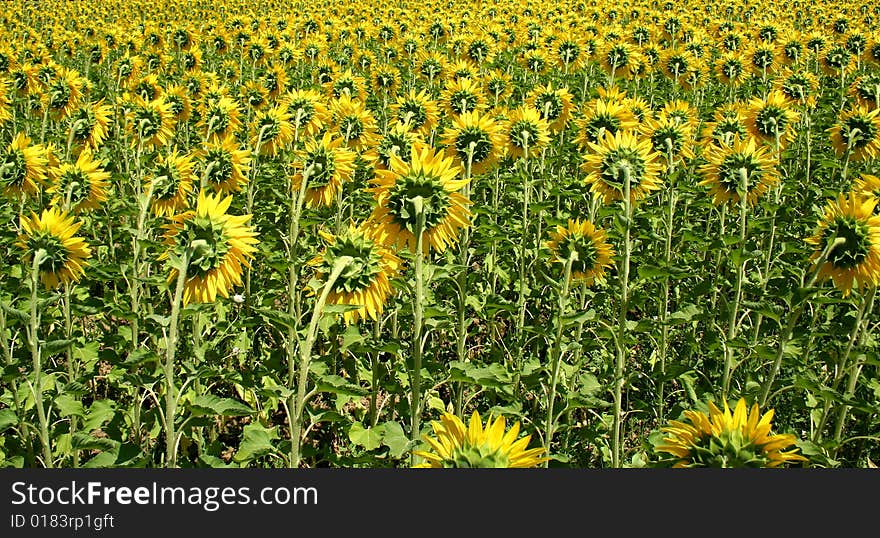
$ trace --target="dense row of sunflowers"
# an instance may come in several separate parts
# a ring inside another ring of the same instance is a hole
[[[154,1],[4,5],[0,70],[0,180],[4,218],[0,337],[5,363],[0,395],[0,461],[9,466],[291,466],[344,465],[441,467],[626,466],[865,466],[878,457],[878,363],[871,322],[880,270],[880,178],[880,35],[874,31],[880,10],[867,1],[846,6],[716,0],[693,8],[678,2],[418,3],[270,3],[255,12],[246,1],[220,3]]]

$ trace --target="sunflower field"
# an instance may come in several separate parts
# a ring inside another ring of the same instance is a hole
[[[880,458],[880,305],[874,298],[880,275],[880,9],[876,2],[717,0],[382,1],[109,0],[105,2],[48,0],[3,3],[0,48],[0,362],[0,467],[875,467]]]

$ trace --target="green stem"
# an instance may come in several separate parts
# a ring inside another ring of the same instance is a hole
[[[413,199],[416,216],[416,226],[415,278],[415,288],[413,309],[414,317],[414,325],[412,345],[413,363],[413,369],[411,379],[412,392],[411,415],[411,440],[414,447],[420,436],[421,379],[422,353],[423,312],[424,306],[424,251],[423,247],[425,223],[424,201],[420,195]],[[415,463],[415,454],[411,452],[411,465]]]
[[[612,467],[621,468],[622,420],[622,395],[625,384],[625,364],[627,356],[626,343],[626,326],[629,298],[629,280],[631,249],[632,204],[631,193],[631,170],[627,167],[623,167],[624,185],[623,199],[625,215],[624,258],[620,274],[620,283],[621,289],[616,346],[616,354],[614,384],[614,405],[612,451]]]
[[[565,312],[567,308],[570,289],[572,266],[578,257],[576,250],[572,252],[566,262],[561,292],[559,298],[559,308],[557,314],[557,324],[552,357],[551,385],[548,395],[544,440],[545,453],[549,454],[556,424],[554,409],[558,379],[561,361],[562,336]],[[549,466],[549,462],[545,462],[545,466]]]
[[[762,408],[766,406],[773,383],[780,370],[785,348],[792,336],[796,325],[806,305],[806,296],[790,315],[783,331],[780,335],[776,354],[770,374],[765,381],[762,390],[760,404]],[[823,266],[833,249],[845,243],[846,238],[832,238],[828,243],[818,259],[813,273],[810,279],[803,288],[809,290],[814,285]]]
[[[846,365],[852,348],[852,340],[841,363],[844,367],[841,371],[841,373],[848,371],[848,379],[844,399],[849,400],[854,397],[860,373],[863,366],[863,359],[857,355],[852,365]],[[873,307],[876,291],[876,287],[871,287],[867,295],[862,302],[859,313],[856,320],[856,331],[858,331],[860,325],[867,325],[867,320],[864,319],[866,313],[869,315]],[[847,415],[850,409],[850,405],[842,404],[835,427],[835,432],[834,436],[835,442],[839,445]],[[865,332],[864,328],[861,333],[864,337]]]
[[[48,255],[44,249],[40,249],[34,255],[32,266],[30,282],[31,292],[30,315],[30,323],[28,337],[31,350],[34,379],[33,395],[39,422],[39,435],[41,442],[45,468],[50,468],[54,466],[47,419],[43,401],[41,351],[39,340],[40,313],[37,306],[38,302],[38,293],[40,266]]]
[[[183,293],[188,271],[191,253],[191,247],[185,251],[179,267],[171,311],[168,336],[166,342],[166,358],[164,367],[165,383],[165,413],[164,418],[166,437],[166,457],[165,466],[171,468],[176,467],[176,442],[175,419],[177,402],[174,372],[174,363],[178,339],[180,309],[182,305]]]
[[[291,439],[290,468],[298,468],[301,457],[301,442],[304,406],[307,402],[307,395],[306,391],[311,357],[311,350],[317,338],[318,327],[327,298],[340,274],[354,259],[350,256],[341,256],[336,260],[315,306],[303,346],[300,350],[298,377],[293,412],[293,421],[291,425]]]
[[[740,202],[740,259],[737,265],[734,301],[730,311],[728,322],[728,330],[724,346],[725,356],[724,369],[722,383],[722,400],[726,400],[730,386],[731,375],[734,365],[733,348],[730,344],[737,334],[737,320],[742,299],[742,286],[744,278],[746,259],[745,253],[746,247],[748,198],[748,171],[744,168],[740,168],[739,172],[740,178],[739,194]]]

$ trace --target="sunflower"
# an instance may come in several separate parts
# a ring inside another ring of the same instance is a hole
[[[135,96],[127,116],[127,127],[132,135],[132,144],[136,146],[140,142],[146,150],[158,149],[167,145],[174,135],[174,121],[169,103],[162,98],[152,101],[146,101],[140,97]]]
[[[843,44],[835,44],[819,55],[819,66],[826,75],[834,77],[844,77],[856,70],[855,57]]]
[[[472,175],[479,175],[487,171],[496,164],[503,151],[503,142],[500,125],[493,120],[491,116],[482,114],[478,112],[469,112],[452,118],[452,124],[443,133],[441,143],[446,146],[446,152],[464,172],[470,163]]]
[[[670,155],[674,161],[678,158],[692,159],[695,157],[693,149],[693,134],[688,124],[677,122],[667,116],[662,119],[652,119],[647,121],[639,127],[640,133],[651,140],[653,149],[660,154],[668,166]]]
[[[163,95],[163,90],[159,82],[157,74],[148,74],[136,81],[131,88],[131,92],[135,95],[146,101],[151,101],[159,98]]]
[[[282,95],[282,101],[286,103],[291,116],[295,134],[296,142],[305,137],[314,136],[320,132],[329,118],[329,112],[321,94],[313,90],[294,90]]]
[[[418,133],[408,130],[404,124],[393,124],[381,138],[376,148],[376,166],[382,169],[389,169],[391,162],[391,156],[396,155],[405,162],[410,159],[412,148],[416,143],[424,143],[424,140]]]
[[[324,278],[331,273],[335,262],[340,256],[350,256],[354,259],[337,278],[327,298],[327,304],[356,306],[358,308],[341,313],[346,324],[355,323],[362,318],[376,320],[383,310],[385,304],[392,293],[391,279],[397,275],[402,265],[401,261],[387,245],[388,238],[384,237],[385,229],[365,220],[360,226],[349,225],[347,229],[337,236],[323,231],[319,232],[325,243],[325,249],[308,263],[315,268],[318,278]]]
[[[192,104],[187,88],[179,84],[168,87],[164,92],[164,99],[169,103],[174,120],[179,123],[188,121],[192,113]]]
[[[232,196],[210,195],[201,190],[195,209],[174,216],[166,227],[165,240],[168,249],[160,255],[160,260],[169,259],[172,253],[179,259],[188,260],[182,300],[184,305],[191,302],[204,303],[214,302],[218,295],[226,298],[234,287],[242,284],[242,275],[244,268],[248,267],[256,251],[257,233],[253,227],[248,225],[251,215],[234,216],[227,213],[232,201]],[[167,279],[168,283],[175,282],[178,277],[178,269],[173,267]]]
[[[859,178],[854,181],[851,190],[862,196],[868,197],[872,197],[880,201],[880,177],[869,174],[861,174]]]
[[[633,75],[635,65],[634,63],[636,52],[632,46],[628,43],[623,41],[610,41],[602,48],[598,54],[600,66],[612,79],[616,77],[627,79]]]
[[[420,76],[428,81],[429,85],[433,85],[433,82],[440,80],[445,75],[448,68],[448,61],[445,56],[433,51],[429,52],[422,52],[417,62],[417,71]]]
[[[356,98],[352,99],[348,94],[343,94],[340,98],[333,101],[331,107],[332,125],[347,147],[359,153],[366,153],[372,157],[375,147],[378,142],[377,124],[373,113],[367,109],[364,101]]]
[[[792,102],[806,108],[810,109],[815,107],[818,92],[820,87],[818,78],[813,73],[804,70],[798,71],[787,70],[775,81],[775,88],[782,93],[788,99]]]
[[[526,104],[536,109],[540,114],[549,124],[551,132],[555,133],[563,130],[566,126],[571,114],[573,106],[572,101],[573,96],[566,87],[553,89],[552,84],[538,86],[530,91],[525,101]]]
[[[441,101],[447,113],[451,116],[457,116],[469,112],[477,110],[481,111],[486,108],[485,97],[481,87],[471,78],[463,77],[456,80],[450,81],[441,93]]]
[[[540,153],[541,149],[547,146],[551,140],[549,136],[550,130],[549,123],[541,117],[540,113],[532,107],[525,105],[510,112],[507,119],[501,125],[503,138],[507,154],[516,159],[521,158],[532,158]]]
[[[588,286],[597,281],[604,282],[605,269],[613,265],[612,257],[616,254],[607,240],[606,232],[602,229],[595,227],[590,221],[577,219],[569,219],[566,227],[558,224],[555,231],[550,231],[550,240],[544,244],[553,254],[552,261],[567,264],[569,258],[574,257],[571,268],[571,277],[573,281],[582,281]]]
[[[828,129],[832,145],[839,157],[848,154],[850,159],[856,162],[875,158],[880,150],[880,109],[870,110],[862,106],[858,106],[841,114],[839,121],[832,128]]]
[[[858,105],[870,109],[880,109],[880,72],[872,71],[863,74],[856,78],[850,86],[849,90],[849,94],[855,98]]]
[[[726,52],[717,61],[715,65],[715,73],[720,81],[724,84],[732,86],[738,86],[745,82],[747,72],[747,68],[740,54],[735,52]]]
[[[114,108],[105,104],[103,99],[95,103],[88,104],[79,108],[69,116],[68,121],[73,144],[86,144],[96,150],[108,135],[108,128]]]
[[[397,70],[385,65],[381,65],[372,71],[370,79],[372,89],[375,93],[384,97],[393,96],[397,93],[398,88],[400,84],[400,77]]]
[[[52,185],[45,191],[52,196],[52,204],[65,210],[76,214],[95,209],[107,200],[109,184],[110,173],[102,169],[100,161],[93,160],[93,156],[90,148],[83,148],[74,164],[66,163],[61,165],[56,169],[50,169],[50,175],[53,179]]]
[[[246,82],[240,86],[239,91],[240,96],[238,100],[254,110],[261,110],[269,104],[269,93],[262,83],[254,80]]]
[[[294,131],[291,121],[291,116],[284,103],[272,107],[265,111],[258,113],[252,126],[251,144],[260,155],[267,155],[273,157],[290,145],[294,137]]]
[[[189,206],[188,198],[193,189],[193,163],[190,156],[180,154],[175,150],[166,155],[156,164],[151,176],[147,179],[145,189],[152,192],[151,206],[155,215],[171,217]]]
[[[322,207],[329,207],[341,192],[343,183],[350,180],[354,171],[354,161],[357,154],[345,147],[343,139],[338,137],[334,138],[330,132],[325,132],[321,139],[310,139],[305,142],[305,147],[297,152],[293,164],[296,170],[291,179],[294,192],[298,192],[301,187],[304,175],[308,175],[305,194],[307,206],[311,208]]]
[[[267,92],[268,98],[273,100],[278,98],[286,89],[289,79],[286,70],[281,66],[272,64],[268,67],[261,78],[261,83]]]
[[[684,410],[684,420],[673,420],[659,430],[668,435],[654,448],[655,452],[671,454],[677,459],[673,466],[677,468],[738,468],[745,467],[754,468],[779,467],[788,463],[809,461],[797,452],[797,448],[785,450],[798,442],[793,434],[770,435],[774,409],[762,414],[756,402],[749,412],[745,399],[739,399],[732,414],[725,400],[723,412],[712,402],[708,403],[708,414],[702,411]]]
[[[200,119],[196,126],[201,130],[204,139],[208,142],[214,142],[225,138],[238,132],[242,124],[240,117],[241,112],[235,100],[227,96],[223,96],[216,98],[206,97],[200,107]]]
[[[682,100],[674,100],[666,103],[657,113],[657,118],[660,122],[668,120],[678,124],[684,125],[691,129],[696,129],[700,123],[699,114],[695,107],[686,101]]]
[[[581,167],[588,175],[585,181],[591,185],[591,191],[600,196],[605,204],[624,199],[627,177],[629,178],[630,200],[634,203],[660,187],[661,180],[659,176],[662,166],[659,161],[661,157],[659,153],[652,151],[651,140],[639,137],[637,133],[632,131],[619,131],[614,134],[606,132],[601,142],[589,144],[590,152],[585,156]]]
[[[608,95],[593,100],[583,105],[581,109],[583,117],[575,121],[578,128],[579,133],[575,140],[581,147],[586,148],[591,143],[597,143],[603,138],[606,132],[614,134],[621,130],[631,130],[637,128],[639,124],[638,120],[622,100],[618,99],[618,95]]]
[[[495,106],[505,101],[512,95],[513,91],[512,76],[498,69],[493,69],[482,77],[483,88],[486,94],[491,97]]]
[[[660,66],[664,75],[671,80],[677,83],[681,83],[695,66],[699,60],[690,51],[681,49],[671,48],[663,52],[660,59]]]
[[[463,179],[452,158],[428,145],[414,145],[409,162],[392,155],[390,170],[377,170],[369,192],[373,193],[378,203],[370,219],[385,227],[398,246],[407,246],[411,251],[415,250],[417,242],[416,236],[418,221],[416,199],[421,199],[424,215],[424,239],[423,248],[426,253],[431,248],[438,252],[442,252],[457,241],[457,230],[470,225],[469,200],[458,192],[470,179]]]
[[[815,249],[810,261],[816,264],[831,240],[843,238],[845,242],[831,248],[824,263],[819,269],[819,278],[824,281],[830,277],[846,298],[853,288],[876,286],[880,280],[880,217],[873,214],[878,201],[874,196],[866,197],[860,192],[852,191],[847,194],[840,193],[836,200],[829,201],[826,206],[824,216],[819,220],[815,234],[805,241]]]
[[[791,103],[787,98],[784,93],[778,90],[774,90],[767,95],[766,99],[754,98],[749,101],[746,110],[746,126],[752,137],[761,142],[775,145],[778,136],[780,147],[783,147],[792,142],[796,134],[794,125],[801,114],[791,109]]]
[[[429,136],[439,122],[439,110],[435,102],[424,89],[417,93],[412,89],[408,94],[401,95],[394,104],[390,105],[396,124],[406,125],[408,129],[415,131],[424,136]]]
[[[58,208],[54,207],[43,210],[40,216],[33,212],[30,217],[22,215],[20,219],[22,233],[18,237],[17,245],[24,251],[24,261],[31,265],[36,256],[40,279],[47,290],[57,288],[60,284],[76,282],[84,275],[84,270],[88,263],[87,259],[91,256],[91,249],[83,238],[74,236],[82,224]]]
[[[771,188],[778,184],[780,180],[775,168],[777,162],[771,156],[767,147],[756,144],[753,138],[749,137],[745,139],[736,138],[729,144],[723,141],[716,145],[709,146],[705,153],[706,162],[698,170],[703,177],[699,184],[710,188],[710,193],[714,198],[714,203],[718,205],[728,202],[735,205],[740,202],[740,192],[745,185],[749,204],[753,204]]]
[[[365,78],[359,75],[355,75],[349,68],[347,70],[333,78],[333,79],[322,84],[326,95],[330,100],[339,99],[345,95],[350,99],[365,102],[367,97]]]
[[[44,148],[39,144],[31,145],[31,140],[25,133],[21,132],[16,135],[8,146],[0,155],[0,187],[2,187],[4,196],[18,198],[37,195],[41,186],[46,180],[47,166],[47,158],[44,152]]]
[[[760,76],[765,76],[775,73],[779,66],[778,56],[780,55],[778,49],[775,45],[761,42],[755,44],[746,51],[745,56],[749,70],[754,74]]]
[[[49,82],[43,94],[42,103],[54,119],[62,120],[68,116],[78,107],[83,95],[84,88],[88,86],[88,82],[77,71],[65,67],[61,67],[56,77]]]
[[[741,107],[734,103],[727,103],[713,112],[713,121],[706,122],[700,134],[701,139],[709,143],[725,143],[729,145],[737,138],[745,139],[748,135],[748,131],[745,122],[745,115]]]
[[[506,431],[506,420],[500,416],[495,419],[490,415],[484,426],[479,413],[474,411],[467,426],[456,416],[448,412],[444,413],[439,421],[431,421],[435,437],[423,436],[431,451],[413,451],[414,455],[428,460],[414,466],[422,468],[533,468],[548,460],[543,447],[527,449],[531,438],[531,434],[517,439],[520,429],[520,422],[516,422]]]
[[[248,181],[247,172],[251,157],[250,151],[239,148],[234,137],[230,135],[220,141],[210,142],[195,154],[201,163],[198,176],[204,179],[206,185],[218,192],[227,194],[240,191]]]
[[[577,38],[564,38],[555,46],[557,66],[562,68],[566,72],[579,69],[585,58],[583,47]]]

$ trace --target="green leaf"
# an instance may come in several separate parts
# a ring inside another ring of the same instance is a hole
[[[71,395],[67,393],[59,394],[54,400],[54,403],[59,410],[62,416],[73,416],[84,417],[84,408],[81,401],[77,400]]]
[[[383,439],[383,445],[388,447],[390,455],[394,458],[401,458],[407,451],[411,440],[406,436],[402,427],[399,423],[392,421],[388,421],[383,424],[385,433]]]
[[[362,447],[367,450],[373,450],[379,447],[383,438],[385,425],[380,425],[370,428],[366,428],[359,422],[354,422],[350,428],[348,434],[349,438],[354,444]]]
[[[71,447],[78,450],[89,450],[112,451],[118,446],[118,442],[108,438],[98,438],[84,432],[77,432],[72,436]]]
[[[361,396],[365,395],[369,392],[360,386],[349,383],[347,380],[337,375],[324,375],[319,378],[317,382],[317,387],[319,391],[352,396]]]
[[[234,457],[234,461],[241,463],[246,462],[267,454],[273,451],[272,440],[277,439],[278,435],[275,427],[271,428],[266,428],[258,423],[252,423],[245,426],[243,432],[243,438],[238,450]]]
[[[190,407],[191,412],[197,416],[207,415],[236,416],[252,415],[255,411],[249,406],[236,400],[229,398],[223,398],[210,394],[197,396],[193,401]]]
[[[90,431],[101,427],[106,422],[110,421],[115,414],[115,402],[108,400],[95,400],[90,406],[82,426],[84,430]]]
[[[686,323],[692,321],[694,317],[699,315],[702,311],[697,305],[688,305],[680,310],[670,314],[667,320],[667,324],[673,325]]]
[[[10,409],[4,409],[0,411],[0,432],[3,432],[18,423],[18,419],[15,413]]]
[[[60,352],[65,350],[73,344],[75,340],[69,339],[60,339],[46,342],[43,346],[43,350],[46,355],[52,355]]]

